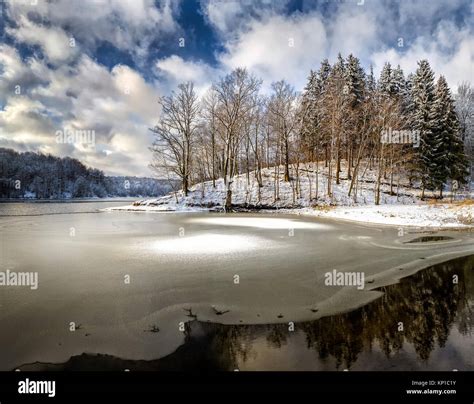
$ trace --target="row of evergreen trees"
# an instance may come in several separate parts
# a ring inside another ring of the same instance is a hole
[[[411,90],[408,94],[412,103],[409,107],[409,123],[415,129],[420,131],[421,137],[421,143],[418,156],[422,182],[426,189],[439,189],[442,196],[443,185],[450,179],[458,182],[465,183],[468,173],[468,164],[460,134],[460,129],[454,102],[448,85],[444,77],[440,76],[435,86],[434,75],[427,60],[421,61],[414,77]]]
[[[393,68],[389,62],[385,64],[377,81],[374,76],[372,67],[367,75],[357,58],[350,54],[345,60],[340,54],[332,67],[327,59],[323,60],[319,69],[311,72],[303,94],[302,109],[303,120],[302,133],[309,150],[326,149],[326,158],[332,159],[332,154],[337,162],[336,179],[339,183],[340,163],[343,158],[350,161],[348,176],[357,175],[358,162],[354,154],[360,159],[369,157],[380,162],[380,168],[384,173],[405,170],[420,181],[423,190],[439,190],[442,197],[443,188],[449,181],[456,186],[467,182],[468,170],[468,161],[465,154],[453,97],[445,78],[441,75],[435,84],[435,75],[427,60],[419,61],[416,72],[406,77],[400,66]],[[419,147],[415,148],[405,145],[384,147],[380,145],[380,131],[392,127],[397,130],[407,130],[417,132],[420,138]],[[371,136],[363,137],[371,131]]]

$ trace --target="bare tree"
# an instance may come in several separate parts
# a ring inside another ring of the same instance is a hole
[[[206,124],[208,132],[210,139],[210,145],[211,149],[210,151],[212,162],[211,161],[212,176],[212,180],[213,186],[215,189],[216,171],[216,157],[217,153],[216,146],[217,120],[217,114],[218,102],[217,93],[211,88],[204,96],[202,101],[203,105],[202,112],[202,116]]]
[[[465,152],[470,164],[471,181],[474,177],[474,90],[469,82],[463,82],[458,87],[456,97],[456,110],[459,121],[461,134],[465,147]]]
[[[269,117],[269,121],[275,133],[279,136],[283,159],[284,167],[284,182],[290,181],[289,164],[290,166],[290,142],[294,133],[295,128],[298,121],[297,116],[297,94],[291,85],[282,80],[272,84],[273,93],[270,98],[267,105]]]
[[[332,186],[332,181],[334,176],[333,169],[333,160],[336,159],[336,183],[339,183],[339,175],[341,166],[343,133],[347,127],[347,123],[349,119],[346,108],[348,101],[345,92],[344,74],[341,67],[336,67],[331,70],[326,88],[319,101],[319,108],[321,119],[321,131],[327,148],[326,159],[328,167],[327,190],[328,196],[333,197]]]
[[[219,123],[218,128],[219,134],[223,145],[222,154],[223,160],[222,175],[226,189],[225,209],[230,209],[232,205],[232,184],[234,176],[236,172],[238,152],[242,135],[244,122],[255,107],[255,99],[262,81],[248,74],[247,69],[237,68],[212,87],[217,97],[217,107],[214,112],[214,116]]]
[[[159,101],[162,108],[160,121],[154,128],[150,129],[155,135],[155,139],[151,149],[153,153],[153,160],[151,167],[160,174],[164,171],[171,173],[181,180],[182,190],[185,196],[188,194],[190,184],[193,147],[195,134],[197,130],[198,122],[199,103],[195,92],[193,83],[187,82],[178,86],[178,93],[172,92],[170,96],[161,97]]]

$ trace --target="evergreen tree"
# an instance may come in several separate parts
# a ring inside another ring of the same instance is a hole
[[[332,72],[332,77],[338,80],[343,79],[345,75],[346,65],[346,64],[341,54],[339,53],[337,57],[337,60],[333,67]]]
[[[393,94],[398,95],[402,98],[406,90],[406,82],[404,77],[404,73],[400,66],[398,64],[397,68],[392,71],[392,90]]]
[[[433,133],[433,128],[435,124],[434,107],[435,94],[434,91],[434,74],[427,60],[423,60],[418,63],[418,68],[413,78],[412,93],[413,105],[412,124],[412,130],[419,130],[420,138],[420,146],[418,152],[417,164],[422,184],[422,198],[424,198],[424,193],[425,189],[433,189],[433,184],[430,180],[430,176],[435,159],[435,153],[437,146],[435,137]]]
[[[381,94],[385,96],[390,96],[394,94],[394,90],[393,75],[391,65],[389,62],[386,62],[383,67],[380,76],[378,84],[378,89]]]
[[[450,97],[449,93],[449,89],[446,82],[441,75],[436,85],[435,92],[435,98],[433,106],[434,121],[432,130],[433,132],[434,148],[432,154],[433,158],[430,162],[429,170],[430,176],[430,187],[434,189],[440,189],[440,196],[442,196],[443,185],[447,180],[450,172],[448,155],[451,142],[452,131],[456,130],[454,122],[448,122],[449,118],[447,112]]]
[[[372,94],[375,92],[376,88],[376,82],[373,70],[373,66],[371,64],[370,68],[370,72],[368,76],[367,77],[367,89],[370,94]]]
[[[443,184],[449,179],[461,183],[465,183],[468,172],[468,163],[467,158],[464,152],[463,144],[460,135],[460,128],[455,109],[455,105],[448,84],[442,75],[438,81],[436,87],[434,107],[435,123],[433,130],[436,146],[434,154],[435,158],[431,165],[431,174],[433,185],[440,190],[440,196],[442,197]]]
[[[401,104],[401,110],[405,117],[407,122],[407,127],[411,125],[413,117],[413,109],[414,107],[413,102],[412,91],[414,75],[411,72],[407,77],[401,96],[402,99]]]
[[[474,102],[474,90],[469,82],[462,82],[458,87],[455,99],[457,117],[459,121],[461,138],[463,141],[466,155],[468,159],[471,177],[471,181],[474,181]]]
[[[317,75],[317,89],[319,94],[323,92],[328,80],[331,70],[331,66],[329,63],[328,59],[324,59],[321,63],[320,69],[318,70]]]
[[[347,59],[345,73],[345,83],[347,87],[347,94],[350,100],[351,106],[354,107],[358,105],[363,101],[365,82],[365,74],[360,64],[359,59],[350,54]]]
[[[331,66],[327,58],[321,61],[321,65],[317,72],[312,70],[309,75],[307,84],[305,87],[302,98],[301,133],[304,142],[311,150],[310,155],[312,155],[312,151],[319,152],[315,148],[320,140],[318,130],[319,132],[319,123],[321,119],[319,108],[320,101],[326,89],[331,71]]]
[[[307,84],[305,87],[302,98],[302,121],[301,132],[304,142],[311,147],[313,143],[313,136],[317,127],[317,106],[318,96],[320,92],[320,86],[318,74],[311,69]]]

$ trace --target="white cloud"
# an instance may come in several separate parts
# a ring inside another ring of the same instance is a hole
[[[238,24],[236,16],[242,13],[242,2],[238,1],[229,1],[225,2],[208,2],[205,8],[209,22],[214,25],[215,28],[222,33],[227,33]]]
[[[225,54],[220,55],[220,62],[229,69],[240,67],[246,67],[264,80],[265,88],[273,81],[285,79],[299,89],[303,87],[310,70],[316,68],[326,51],[326,30],[318,14],[309,14],[311,15],[288,17],[274,16],[263,22],[254,20],[247,31],[241,33],[236,40],[227,42]]]
[[[22,143],[30,141],[45,141],[54,129],[54,125],[51,120],[45,112],[44,106],[38,101],[33,100],[25,96],[16,96],[11,98],[5,108],[0,113],[0,128],[2,128],[1,135],[5,137],[6,133],[15,133],[15,141]]]
[[[299,91],[303,88],[310,70],[318,68],[322,59],[328,57],[332,63],[339,51],[345,56],[352,52],[366,67],[373,62],[377,74],[386,61],[401,65],[406,73],[415,71],[417,60],[428,59],[437,75],[444,74],[453,88],[462,80],[474,81],[474,38],[471,25],[462,26],[454,15],[467,0],[439,1],[426,3],[407,0],[389,6],[382,2],[366,0],[363,6],[357,6],[356,1],[337,2],[327,7],[332,10],[324,15],[316,10],[286,15],[287,1],[251,0],[202,1],[202,11],[206,20],[215,30],[222,46],[216,55],[217,65],[210,65],[200,60],[165,54],[147,66],[151,42],[156,53],[164,41],[182,34],[176,19],[180,5],[178,1],[130,0],[49,1],[39,0],[34,6],[28,1],[10,1],[5,3],[9,21],[7,31],[14,43],[38,46],[45,58],[36,52],[25,58],[12,46],[0,43],[0,146],[11,147],[21,150],[37,150],[79,158],[87,164],[114,173],[150,175],[147,165],[151,158],[148,148],[153,137],[148,128],[154,125],[159,116],[158,96],[171,91],[181,82],[194,81],[198,94],[202,94],[212,82],[236,67],[247,67],[249,71],[264,80],[263,91],[267,92],[272,81],[285,79]],[[105,42],[132,55],[140,71],[121,64],[109,69],[95,60],[97,48]],[[54,134],[57,129],[76,129],[95,130],[96,146],[92,149],[56,144]],[[396,38],[404,36],[405,48],[397,49]],[[68,46],[71,36],[76,40],[76,48]],[[14,94],[17,85],[21,85],[21,94]],[[474,21],[472,17],[466,17],[464,21]]]
[[[35,59],[31,58],[25,61],[22,61],[18,52],[15,48],[4,44],[0,44],[0,103],[5,102],[6,98],[19,91],[21,95],[27,93],[32,87],[36,86],[44,80],[43,75],[39,66]]]
[[[271,16],[281,14],[289,2],[289,0],[224,0],[226,1],[201,0],[201,9],[209,24],[214,27],[222,37],[232,37],[240,32],[248,29],[249,25],[255,20],[261,20]]]
[[[162,0],[158,4],[153,0],[108,0],[78,1],[58,0],[53,3],[46,0],[38,0],[34,2],[26,1],[7,1],[7,14],[11,20],[16,22],[18,28],[8,30],[17,40],[30,44],[40,44],[50,57],[61,58],[65,49],[64,38],[74,37],[78,45],[84,50],[93,50],[103,42],[108,42],[119,49],[127,51],[139,56],[143,56],[151,42],[161,34],[174,32],[179,28],[174,17],[179,6],[179,2],[170,0]],[[55,44],[60,48],[55,50]],[[45,27],[40,27],[43,22]]]
[[[151,157],[148,149],[152,140],[152,135],[148,128],[152,127],[159,115],[158,92],[137,72],[127,66],[117,65],[110,71],[87,56],[82,55],[74,67],[64,65],[52,70],[37,61],[31,62],[44,75],[44,81],[31,88],[28,96],[17,96],[12,92],[6,99],[6,104],[0,112],[0,146],[11,147],[21,150],[38,150],[62,156],[67,155],[78,158],[87,165],[105,170],[111,174],[145,175],[151,174],[147,167]],[[86,130],[95,132],[95,147],[85,148],[78,144],[66,145],[56,143],[56,130]],[[0,77],[12,77],[11,66],[16,66],[18,54],[12,53],[0,58],[9,60],[9,68],[5,69]]]
[[[333,21],[326,21],[324,25],[328,27],[329,33],[329,41],[328,57],[333,61],[340,52],[344,57],[352,53],[353,55],[358,57],[362,60],[366,59],[380,41],[377,31],[377,26],[376,21],[373,15],[364,9],[351,7],[343,9],[341,11]]]
[[[212,81],[216,79],[220,72],[216,69],[203,62],[186,61],[177,55],[173,55],[168,57],[161,59],[156,62],[157,73],[163,77],[166,81],[166,88],[163,89],[166,90],[174,89],[178,84],[189,81],[194,82],[197,94],[201,95],[208,89]]]
[[[51,62],[56,63],[66,62],[72,58],[76,52],[75,41],[73,39],[70,43],[71,38],[67,36],[65,32],[61,28],[55,27],[50,27],[46,28],[36,24],[27,19],[24,15],[21,15],[18,22],[18,28],[7,28],[7,33],[15,37],[18,41],[26,43],[30,45],[39,45],[45,54]]]
[[[431,66],[437,76],[444,75],[454,92],[458,84],[463,81],[467,81],[474,82],[474,38],[469,30],[454,30],[452,25],[443,23],[438,28],[435,35],[431,37],[418,37],[405,53],[398,52],[395,48],[390,48],[373,54],[371,59],[374,64],[374,70],[379,73],[383,65],[387,61],[394,65],[399,65],[404,69],[405,73],[414,72],[417,68],[417,62],[422,59],[427,59]]]

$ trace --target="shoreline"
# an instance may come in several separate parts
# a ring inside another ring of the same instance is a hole
[[[289,214],[306,217],[330,219],[357,224],[393,227],[425,228],[442,230],[463,229],[474,229],[474,204],[441,203],[437,204],[405,205],[403,204],[377,205],[339,206],[332,206],[320,208],[310,208],[306,207],[294,208],[263,207],[261,208],[241,206],[235,206],[231,213]],[[204,212],[217,213],[225,213],[221,206],[208,207],[192,206],[180,206],[179,209],[174,209],[165,203],[160,205],[129,205],[102,209],[108,212],[117,211],[163,213],[200,213]],[[450,208],[453,211],[447,214]]]

